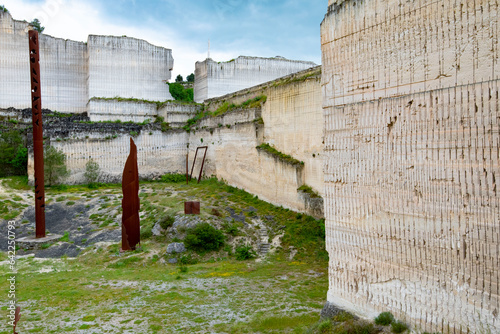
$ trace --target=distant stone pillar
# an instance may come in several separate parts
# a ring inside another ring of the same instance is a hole
[[[29,30],[30,65],[32,110],[33,136],[34,158],[35,197],[36,234],[36,238],[45,238],[45,210],[44,187],[44,170],[43,147],[42,107],[41,106],[41,88],[39,58],[39,45],[38,32],[34,30]]]
[[[134,250],[139,242],[140,244],[140,220],[139,215],[140,203],[138,194],[139,192],[139,179],[137,161],[137,148],[131,137],[130,139],[130,153],[125,164],[122,180],[122,190],[123,194],[122,205],[122,250]]]

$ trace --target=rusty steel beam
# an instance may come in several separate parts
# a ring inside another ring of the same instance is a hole
[[[39,43],[38,32],[34,30],[29,30],[30,65],[32,110],[33,136],[34,161],[35,195],[36,238],[40,238],[45,237],[45,202],[44,179],[43,139],[42,115],[41,96],[41,88],[39,58]]]
[[[189,179],[190,181],[192,177],[192,175],[196,161],[197,155],[199,149],[205,149],[205,153],[203,158],[202,165],[200,171],[200,175],[198,181],[199,184],[201,177],[201,172],[202,172],[205,160],[206,154],[208,147],[209,146],[199,146],[201,147],[197,147],[195,154],[195,158],[194,158],[192,167]]]
[[[187,153],[186,156],[186,184],[190,183],[189,182],[189,174],[188,163],[188,159],[189,153]]]
[[[201,166],[198,180],[198,184],[200,183],[203,169],[205,161],[206,155],[208,148],[208,146],[203,146],[205,147],[199,147],[201,148],[205,148],[205,151]]]
[[[140,243],[140,220],[139,216],[140,202],[138,194],[139,192],[139,179],[137,161],[137,148],[131,137],[130,139],[130,152],[125,165],[122,178],[122,190],[123,194],[122,205],[122,251],[135,250],[138,243]]]

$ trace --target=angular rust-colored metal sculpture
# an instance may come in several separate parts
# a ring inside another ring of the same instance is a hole
[[[130,153],[125,164],[122,180],[122,190],[123,194],[122,205],[122,250],[135,250],[137,244],[140,243],[140,220],[139,215],[140,203],[138,194],[139,192],[139,179],[137,161],[137,148],[131,137],[130,139]]]
[[[19,334],[16,331],[17,323],[19,322],[20,318],[20,308],[21,307],[17,306],[15,311],[15,315],[13,327],[13,334]]]
[[[198,181],[198,183],[200,183],[203,169],[205,161],[206,155],[208,148],[208,146],[199,146],[201,147],[197,147],[195,154],[191,171],[189,178],[190,181],[192,177],[192,175],[196,161],[197,155],[199,149],[205,149],[204,155],[201,166]]]
[[[39,58],[39,45],[38,32],[30,29],[29,34],[30,64],[31,86],[32,112],[33,134],[34,162],[35,194],[36,237],[37,238],[45,237],[45,208],[44,185],[44,171],[43,148],[43,135],[42,118],[41,95],[41,88]]]
[[[188,201],[184,203],[184,213],[187,214],[200,214],[200,202],[190,201]]]

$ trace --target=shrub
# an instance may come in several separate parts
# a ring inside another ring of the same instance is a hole
[[[190,83],[195,81],[195,77],[194,73],[192,73],[186,77],[187,82],[191,82]]]
[[[7,12],[8,12],[7,8],[5,6],[1,5],[0,6],[0,11]]]
[[[96,162],[91,158],[86,164],[84,176],[89,186],[89,188],[92,187],[97,184],[98,179],[100,170],[99,164]]]
[[[394,320],[394,316],[389,312],[382,312],[374,319],[375,323],[375,324],[380,325],[386,326],[391,324]]]
[[[21,130],[12,129],[8,131],[0,130],[0,176],[17,175],[27,175],[27,150],[24,146],[24,137]]]
[[[178,183],[187,181],[186,180],[186,175],[182,174],[177,174],[169,173],[161,176],[161,182]]]
[[[254,252],[252,247],[250,246],[241,245],[235,248],[235,256],[237,260],[246,260],[250,259],[255,258],[257,254]]]
[[[167,216],[162,217],[159,223],[162,229],[166,230],[167,229],[171,226],[172,226],[175,220],[175,218],[169,215],[165,215]]]
[[[148,239],[152,237],[152,228],[150,227],[144,227],[140,229],[140,238],[143,239]]]
[[[394,333],[402,333],[408,329],[408,327],[405,323],[398,321],[393,321],[391,324],[391,331]]]
[[[194,264],[198,263],[197,259],[193,258],[190,253],[189,255],[184,255],[180,257],[179,262],[181,264],[186,265],[190,264]]]
[[[186,244],[187,248],[191,249],[199,253],[204,253],[208,251],[216,251],[220,249],[223,245],[225,239],[223,233],[219,230],[207,223],[202,223],[192,228],[187,230],[187,234],[184,240]]]
[[[188,267],[184,265],[181,265],[180,268],[180,272],[183,273],[187,273],[188,269]]]
[[[66,231],[63,236],[63,237],[60,238],[60,241],[65,242],[69,242],[69,232]]]
[[[193,88],[191,88],[185,89],[182,84],[178,83],[168,83],[169,87],[169,91],[172,96],[175,100],[182,101],[192,102],[194,99],[194,93]]]
[[[327,333],[331,330],[332,326],[332,323],[330,319],[327,319],[323,321],[318,325],[318,331],[321,333]]]
[[[62,151],[57,149],[52,146],[48,146],[45,151],[44,156],[44,165],[45,183],[49,185],[53,185],[59,182],[62,178],[66,177],[69,173],[66,166],[66,155]]]
[[[182,76],[182,74],[181,76],[180,74],[176,77],[175,82],[183,82],[184,80]]]
[[[233,222],[231,223],[227,222],[223,224],[224,230],[224,232],[227,234],[231,234],[229,235],[236,236],[239,232],[239,230],[236,224]]]

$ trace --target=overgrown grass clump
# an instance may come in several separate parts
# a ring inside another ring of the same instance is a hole
[[[246,100],[241,104],[237,105],[233,103],[230,103],[226,101],[221,104],[216,110],[212,112],[208,111],[203,111],[203,110],[198,113],[192,118],[187,120],[187,124],[182,128],[190,133],[190,131],[192,126],[204,117],[209,116],[213,117],[220,116],[232,110],[239,109],[244,109],[257,108],[262,106],[262,104],[266,102],[268,96],[261,95],[254,98]]]
[[[202,223],[197,225],[193,228],[187,230],[186,235],[184,242],[187,248],[195,251],[201,254],[211,251],[218,251],[224,244],[225,238],[223,233],[208,223]]]
[[[384,326],[388,326],[389,325],[395,320],[393,315],[389,312],[381,312],[374,320],[375,324]]]
[[[181,174],[168,173],[161,176],[161,182],[172,183],[177,183],[186,182],[186,175],[182,174]]]
[[[252,246],[248,245],[240,245],[236,247],[235,252],[235,258],[240,261],[252,259],[256,257],[257,255],[253,249]]]
[[[321,198],[321,196],[309,186],[307,185],[302,185],[296,190],[301,191],[309,195],[311,199],[312,198]]]
[[[258,150],[262,150],[276,157],[282,161],[289,163],[296,166],[303,166],[304,162],[296,159],[289,155],[283,153],[279,151],[268,143],[264,143],[256,147]]]

